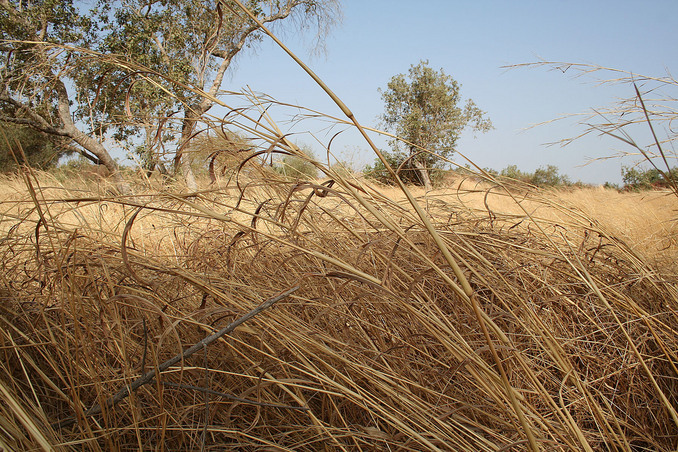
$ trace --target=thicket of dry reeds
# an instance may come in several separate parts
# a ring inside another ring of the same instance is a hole
[[[479,210],[447,198],[419,200],[447,250],[459,264],[474,293],[470,300],[423,222],[405,202],[398,203],[356,180],[340,179],[324,184],[282,181],[259,162],[244,156],[237,187],[234,178],[190,197],[170,189],[123,197],[83,191],[43,177],[25,176],[34,199],[19,191],[3,201],[1,339],[2,445],[7,450],[54,449],[149,449],[336,450],[361,448],[379,450],[524,450],[530,440],[543,450],[673,450],[676,446],[676,277],[659,273],[585,215],[555,203],[547,207],[561,213],[560,220]],[[297,290],[218,340],[160,372],[113,407],[107,400],[140,377],[274,296],[299,286]],[[531,207],[550,202],[536,193],[521,201]],[[104,406],[103,413],[92,416],[84,414],[94,406]]]
[[[171,186],[160,188],[138,182],[133,194],[118,195],[112,187],[65,183],[26,170],[21,181],[5,180],[6,187],[23,187],[3,193],[0,289],[0,446],[5,450],[456,450],[483,451],[536,450],[675,450],[678,445],[678,353],[676,276],[653,267],[591,217],[526,188],[519,193],[492,185],[491,192],[514,203],[518,211],[510,214],[465,205],[462,197],[395,200],[369,185],[314,162],[328,177],[324,183],[282,180],[262,163],[271,152],[303,156],[264,114],[249,116],[241,111],[224,123],[252,139],[256,147],[239,152],[217,142],[210,166],[215,182],[202,192],[187,194]],[[533,215],[535,206],[547,207],[555,216]],[[225,334],[209,343],[203,341],[220,329]]]

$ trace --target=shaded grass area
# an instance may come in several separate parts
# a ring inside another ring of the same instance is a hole
[[[678,444],[675,414],[678,390],[675,277],[661,272],[589,217],[533,191],[505,197],[517,207],[512,214],[464,203],[464,196],[419,199],[431,222],[471,284],[478,313],[457,285],[457,279],[437,245],[412,208],[359,181],[338,177],[331,183],[297,183],[279,178],[250,161],[237,186],[233,180],[189,196],[171,187],[130,196],[107,195],[107,190],[77,191],[41,177],[32,180],[35,192],[17,190],[2,203],[0,335],[3,357],[0,367],[0,441],[7,450],[50,448],[61,450],[221,450],[525,450],[529,432],[543,450],[674,450]],[[92,417],[83,414],[138,378],[275,295],[299,284],[301,288],[226,336],[164,372],[116,406]],[[535,205],[562,213],[561,219],[533,214]],[[55,425],[74,416],[76,424],[61,428]]]

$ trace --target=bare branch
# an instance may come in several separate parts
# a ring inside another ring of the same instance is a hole
[[[205,338],[181,353],[159,365],[157,369],[150,371],[136,380],[131,384],[122,388],[113,396],[106,400],[104,404],[107,408],[111,408],[129,396],[132,392],[154,380],[157,374],[184,360],[223,336],[232,332],[239,326],[257,315],[279,301],[287,297],[301,287],[297,285],[275,296],[262,303],[257,307],[222,329]],[[102,405],[97,404],[85,412],[85,416],[88,417],[102,413]],[[69,418],[54,425],[55,427],[64,428],[72,425],[77,422],[75,418]]]

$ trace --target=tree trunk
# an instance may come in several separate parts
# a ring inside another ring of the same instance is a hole
[[[187,108],[185,112],[185,116],[183,120],[181,139],[175,155],[174,164],[174,173],[176,177],[181,172],[189,190],[192,191],[197,191],[198,189],[197,183],[191,166],[192,160],[185,152],[188,147],[193,135],[197,121],[196,116],[191,108]]]
[[[157,152],[155,151],[156,139],[156,128],[149,124],[144,125],[144,148],[140,155],[141,161],[141,168],[149,175],[155,170],[158,164],[159,157]]]
[[[432,190],[432,186],[428,170],[417,158],[413,158],[413,165],[417,171],[426,191]]]
[[[184,158],[182,162],[182,171],[187,186],[190,191],[195,192],[198,190],[198,185],[191,167],[192,159]]]
[[[124,194],[131,194],[132,190],[128,183],[124,181],[118,165],[101,142],[86,134],[76,127],[71,116],[69,96],[65,85],[61,79],[55,78],[55,90],[57,94],[57,109],[59,118],[62,123],[60,130],[67,136],[96,157],[101,165],[105,166],[115,180],[119,190]]]
[[[58,116],[62,123],[61,130],[69,137],[85,149],[95,155],[99,160],[100,164],[102,164],[113,174],[119,173],[119,169],[117,164],[110,155],[104,146],[97,140],[86,134],[77,128],[74,123],[71,116],[69,96],[65,84],[57,77],[55,85],[58,101]]]
[[[19,112],[23,112],[28,118],[11,117],[2,119],[8,122],[27,125],[46,134],[70,138],[83,148],[81,149],[73,147],[73,150],[79,153],[95,163],[105,165],[111,174],[115,174],[119,177],[119,169],[117,164],[110,155],[106,148],[96,139],[86,134],[76,127],[71,115],[69,96],[64,82],[53,75],[54,87],[57,97],[57,113],[60,125],[56,126],[49,122],[29,104],[24,103],[11,97],[0,89],[0,100],[12,104]]]

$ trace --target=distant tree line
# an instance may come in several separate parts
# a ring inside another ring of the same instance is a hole
[[[667,172],[663,172],[655,168],[645,169],[634,167],[622,167],[621,173],[623,184],[619,185],[607,182],[603,185],[607,188],[628,191],[634,191],[658,189],[670,189],[678,180],[678,168],[674,168]],[[541,188],[551,187],[584,186],[582,182],[573,182],[567,175],[561,174],[556,165],[549,165],[539,168],[533,172],[519,170],[517,165],[510,165],[500,171],[485,169],[491,174],[496,177],[524,182]]]
[[[520,170],[516,165],[509,165],[498,173],[500,177],[523,182],[539,187],[569,186],[573,184],[568,176],[560,173],[558,167],[554,165],[548,165],[537,169],[532,173]]]
[[[636,191],[640,190],[661,189],[668,189],[674,187],[678,179],[678,168],[674,167],[667,171],[660,171],[658,168],[642,169],[635,167],[622,167],[622,178],[624,185],[623,189]]]
[[[532,172],[519,169],[517,165],[509,165],[500,171],[488,168],[483,170],[504,183],[519,182],[543,188],[581,187],[588,185],[578,181],[574,182],[566,175],[561,173],[558,167],[554,165],[548,165],[540,167]],[[655,168],[645,169],[634,167],[622,167],[622,185],[607,182],[603,185],[607,188],[625,191],[637,191],[659,189],[671,189],[678,181],[678,167],[674,167],[669,171],[661,171]],[[475,174],[468,168],[460,168],[453,170],[446,170],[434,168],[431,173],[431,180],[436,184],[444,184],[445,179],[452,173],[462,176]],[[386,185],[394,185],[394,181],[382,167],[367,166],[364,171],[365,176]],[[406,172],[401,178],[406,181],[411,181],[415,176],[408,176]],[[415,180],[414,184],[418,185]]]

